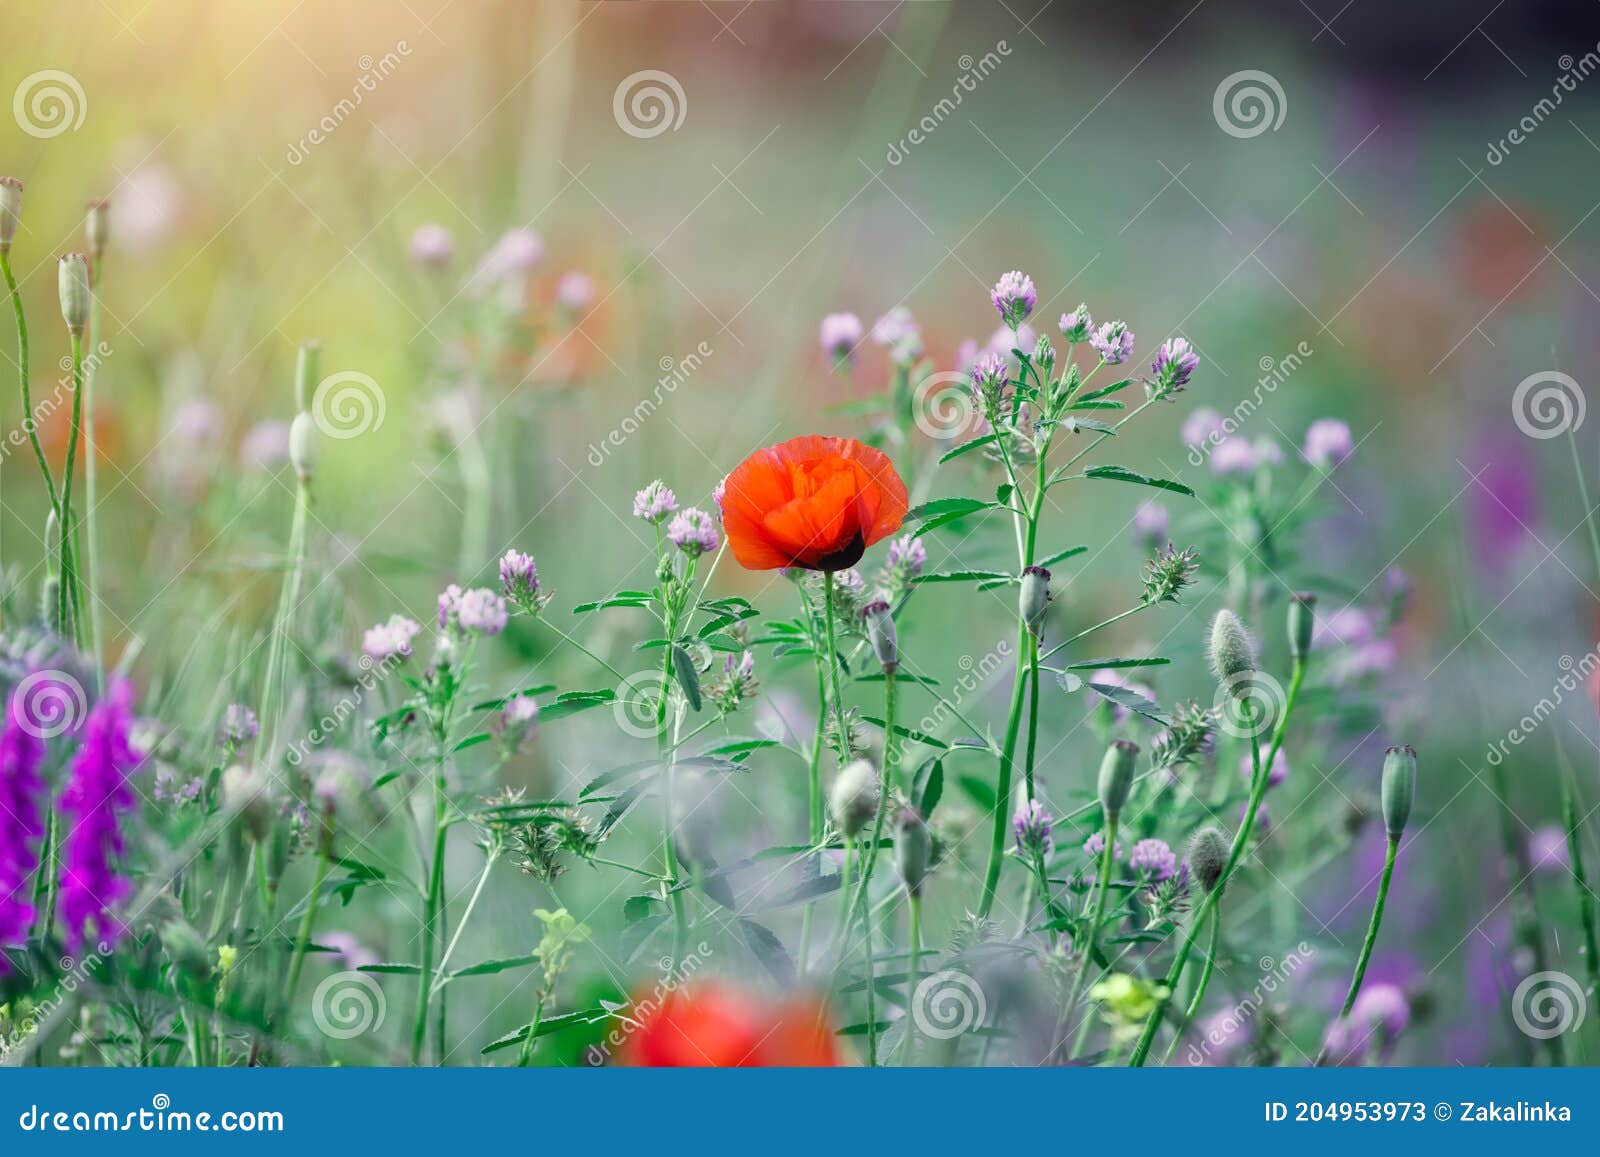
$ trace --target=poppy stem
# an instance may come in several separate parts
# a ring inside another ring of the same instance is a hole
[[[1342,1020],[1348,1016],[1361,989],[1364,977],[1383,917],[1400,841],[1400,833],[1389,833],[1387,841],[1385,860],[1370,921],[1348,990],[1338,1018]],[[1326,1039],[1313,1063],[1313,1067],[1321,1067],[1326,1063],[1329,1049]]]
[[[835,609],[834,576],[832,572],[824,572],[826,660],[829,671],[837,726],[836,747],[838,751],[841,767],[849,762],[850,756],[849,739],[841,690],[837,649],[835,638]]]

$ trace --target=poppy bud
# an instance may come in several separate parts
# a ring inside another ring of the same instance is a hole
[[[1410,745],[1388,747],[1383,767],[1381,787],[1381,805],[1387,832],[1392,839],[1402,833],[1413,805],[1416,771],[1416,752]]]
[[[58,265],[58,285],[60,302],[63,318],[70,333],[76,336],[82,334],[88,319],[90,290],[88,259],[81,253],[69,253],[60,258]]]
[[[862,612],[864,626],[875,656],[886,673],[894,671],[898,664],[898,653],[896,629],[888,602],[881,600],[875,600],[867,605]]]
[[[320,343],[312,340],[301,344],[298,349],[294,388],[296,408],[299,411],[309,411],[320,372]]]
[[[907,809],[899,816],[898,833],[895,845],[896,866],[912,897],[920,897],[922,885],[928,873],[931,861],[931,835],[923,819],[916,811]]]
[[[878,812],[880,794],[877,771],[869,761],[855,760],[845,766],[836,777],[829,796],[830,811],[837,827],[847,839],[853,839]]]
[[[1315,617],[1316,594],[1311,593],[1296,593],[1291,596],[1288,613],[1288,634],[1292,659],[1300,661],[1305,659],[1310,649]]]
[[[289,434],[289,454],[291,462],[299,478],[303,481],[309,481],[314,472],[318,457],[319,439],[315,421],[309,413],[301,412],[293,419]]]
[[[9,253],[20,222],[23,186],[21,182],[14,177],[0,177],[0,253]]]
[[[1248,631],[1235,613],[1228,609],[1218,610],[1214,619],[1211,632],[1208,657],[1213,672],[1221,684],[1232,684],[1240,676],[1256,670],[1255,645]]]
[[[1128,740],[1120,739],[1113,742],[1107,749],[1100,768],[1098,783],[1098,793],[1103,812],[1108,819],[1117,816],[1128,799],[1135,775],[1136,759],[1140,749],[1138,745]]]
[[[1228,842],[1221,830],[1214,826],[1208,826],[1195,833],[1191,839],[1187,852],[1187,861],[1191,872],[1208,892],[1214,891],[1219,883],[1229,855]]]
[[[1046,611],[1051,598],[1049,587],[1051,575],[1047,569],[1037,566],[1030,566],[1023,569],[1019,601],[1019,611],[1028,630],[1036,637],[1040,636]]]
[[[91,256],[98,263],[103,256],[109,241],[110,232],[109,219],[109,202],[103,199],[90,201],[86,207],[85,232]]]

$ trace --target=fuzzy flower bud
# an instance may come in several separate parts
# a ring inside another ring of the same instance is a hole
[[[1063,338],[1070,343],[1076,344],[1087,339],[1093,328],[1093,321],[1086,304],[1081,303],[1075,310],[1061,315],[1058,325]]]
[[[499,567],[502,586],[505,596],[524,608],[538,607],[539,580],[535,561],[531,555],[509,548],[500,561]]]
[[[829,792],[829,808],[835,824],[846,839],[854,839],[876,815],[880,799],[879,775],[868,760],[858,759],[847,764],[838,774]]]
[[[9,253],[20,223],[23,187],[22,182],[12,177],[0,177],[0,253]]]
[[[301,412],[294,418],[289,430],[289,454],[291,463],[301,482],[308,482],[314,474],[319,452],[319,435],[315,421],[309,412]]]
[[[1388,747],[1382,771],[1381,801],[1386,830],[1391,838],[1396,838],[1402,833],[1413,806],[1416,774],[1416,752],[1410,745]]]
[[[896,629],[888,602],[879,599],[869,603],[863,609],[862,614],[865,630],[875,656],[886,673],[893,672],[898,664],[898,653]]]
[[[636,493],[633,502],[633,513],[635,517],[652,524],[658,524],[678,510],[678,504],[674,492],[658,479]]]
[[[58,265],[58,286],[62,315],[69,331],[74,335],[81,335],[88,321],[90,291],[88,258],[80,253],[69,253],[60,258]]]
[[[1292,660],[1303,661],[1309,652],[1315,624],[1315,606],[1318,598],[1315,594],[1302,592],[1291,595],[1288,613],[1288,634]]]
[[[1044,618],[1051,598],[1049,587],[1051,572],[1040,566],[1030,566],[1023,569],[1019,598],[1019,612],[1028,630],[1037,638],[1041,636]]]
[[[991,301],[1006,325],[1014,329],[1030,314],[1037,303],[1037,292],[1032,279],[1020,271],[1013,270],[1002,275],[991,291]]]
[[[109,212],[109,201],[102,199],[89,201],[86,206],[85,229],[86,238],[90,253],[94,261],[98,263],[103,257],[109,242],[110,233]]]
[[[920,897],[922,886],[931,865],[931,834],[922,817],[915,810],[907,809],[900,814],[898,825],[898,833],[895,843],[895,854],[896,866],[911,896]]]
[[[1056,353],[1047,336],[1040,335],[1033,352],[1033,362],[1038,369],[1042,378],[1048,380],[1052,373],[1056,362]]]
[[[1208,659],[1213,672],[1220,683],[1231,686],[1241,676],[1256,670],[1255,644],[1248,631],[1235,613],[1227,609],[1218,611],[1213,621],[1208,651]]]
[[[716,551],[721,541],[715,522],[707,513],[695,508],[687,508],[676,515],[669,525],[667,534],[670,541],[691,558]]]
[[[1121,320],[1102,324],[1089,337],[1090,344],[1108,365],[1116,365],[1127,361],[1133,351],[1134,335]]]
[[[1131,791],[1136,769],[1136,758],[1141,748],[1130,740],[1118,739],[1109,746],[1102,761],[1098,781],[1098,794],[1104,815],[1108,818],[1117,817],[1126,802]]]
[[[1214,891],[1220,882],[1229,854],[1228,841],[1220,829],[1214,826],[1207,826],[1198,831],[1191,839],[1187,852],[1187,861],[1192,875],[1198,879],[1207,892]]]

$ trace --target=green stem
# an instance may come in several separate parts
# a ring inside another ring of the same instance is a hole
[[[1026,801],[1031,804],[1035,797],[1035,760],[1039,704],[1039,679],[1040,663],[1038,638],[1030,633],[1028,637],[1029,700],[1026,748],[1025,753],[1025,779]]]
[[[421,1063],[426,1040],[428,1017],[432,994],[433,964],[440,899],[443,893],[444,867],[448,829],[446,821],[446,790],[442,741],[433,782],[434,790],[434,840],[422,916],[419,927],[422,957],[418,977],[418,998],[413,1022],[410,1062],[414,1067]]]
[[[898,779],[899,745],[896,729],[897,683],[894,670],[885,670],[885,749],[883,775],[880,785],[878,806],[869,843],[865,851],[859,879],[848,907],[846,919],[836,931],[830,955],[840,959],[855,914],[860,913],[866,898],[881,846],[892,794]],[[874,1045],[875,1024],[869,1016],[869,1045]],[[865,915],[869,940],[871,913]]]
[[[284,695],[289,635],[295,611],[299,602],[306,559],[310,496],[309,479],[298,480],[288,548],[288,563],[273,624],[263,691],[261,718],[268,728],[267,766],[272,769],[281,753],[279,745],[284,712]]]
[[[1030,643],[1030,634],[1019,616],[1017,643],[1018,659],[1005,735],[999,759],[989,856],[978,914],[978,919],[986,919],[992,909],[1005,852],[1006,837],[1009,826],[1009,810],[1017,741],[1021,723],[1023,702],[1028,680],[1028,665],[1022,657]]]
[[[7,248],[0,252],[0,269],[11,297],[18,335],[18,369],[23,411],[23,423],[45,482],[51,507],[60,513],[60,503],[56,485],[37,433],[29,376],[29,338],[24,309]]]
[[[916,1030],[915,995],[921,950],[921,899],[916,893],[908,893],[909,909],[909,959],[905,991],[906,1027],[904,1065],[913,1066],[916,1041]]]
[[[1183,1036],[1197,1014],[1206,992],[1213,972],[1219,944],[1220,922],[1220,903],[1212,907],[1208,940],[1204,966],[1196,987],[1162,1062],[1164,1066],[1169,1063]]]
[[[94,281],[90,302],[89,329],[90,362],[83,383],[84,416],[85,487],[84,492],[87,601],[91,648],[97,681],[103,691],[105,674],[104,628],[99,591],[99,561],[97,523],[97,451],[94,430],[94,391],[100,354],[101,314],[100,297],[102,262],[96,261],[91,264]]]
[[[1563,816],[1567,840],[1571,874],[1576,889],[1584,941],[1584,955],[1587,971],[1590,999],[1600,993],[1600,936],[1597,932],[1597,922],[1595,896],[1587,881],[1579,830],[1581,822],[1575,777],[1563,754],[1563,785],[1562,794]]]
[[[492,869],[498,858],[498,853],[492,853],[486,856],[484,864],[469,900],[459,919],[455,930],[435,970],[434,991],[438,992],[446,982],[446,968],[478,903]]]
[[[1108,900],[1110,876],[1114,860],[1120,818],[1113,815],[1106,817],[1103,835],[1105,841],[1101,853],[1090,920],[1085,930],[1073,981],[1064,1010],[1069,1013],[1076,1005],[1082,993],[1087,972],[1098,945],[1099,930],[1104,920]],[[1075,1041],[1069,1054],[1069,1059],[1075,1057],[1082,1046],[1090,1019],[1086,1009]]]
[[[60,617],[64,630],[69,628],[75,640],[81,636],[80,612],[82,604],[76,557],[76,528],[72,502],[72,495],[77,449],[82,418],[83,379],[83,340],[81,330],[70,333],[72,390],[73,397],[59,513],[62,536],[61,550],[62,571],[59,595]]]
[[[541,988],[535,1007],[532,1019],[519,1051],[517,1067],[528,1067],[532,1058],[540,1024],[545,998],[544,990]]]
[[[831,572],[823,572],[825,616],[826,661],[830,674],[837,730],[836,743],[841,767],[850,761],[849,740],[839,674],[839,668],[835,635],[835,610],[834,577]]]
[[[291,1005],[297,991],[305,957],[310,941],[320,900],[321,889],[329,867],[329,856],[324,852],[319,852],[316,863],[312,885],[305,900],[305,910],[302,916],[289,966],[288,977],[284,991],[283,1002],[286,1006]]]
[[[1350,985],[1339,1015],[1341,1020],[1348,1016],[1359,994],[1374,945],[1380,929],[1400,841],[1400,833],[1388,833],[1385,860],[1376,897],[1368,928],[1357,961]],[[1319,1067],[1326,1063],[1328,1048],[1325,1042],[1314,1062],[1314,1067]]]

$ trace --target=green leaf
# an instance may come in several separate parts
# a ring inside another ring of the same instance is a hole
[[[967,498],[946,498],[923,503],[909,511],[906,517],[908,521],[919,521],[923,523],[919,533],[927,533],[949,523],[976,513],[996,507],[996,503]]]
[[[995,805],[995,793],[993,787],[985,780],[971,774],[964,774],[957,777],[957,783],[976,804],[985,812],[992,812]]]
[[[916,742],[942,749],[949,749],[949,744],[944,741],[896,723],[894,730],[896,734]],[[884,718],[862,714],[861,720],[882,728],[886,726]]]
[[[570,692],[560,695],[553,704],[541,708],[538,718],[539,724],[544,724],[599,706],[614,702],[617,696],[612,689],[601,689],[593,691]]]
[[[1009,583],[1015,581],[1013,575],[1003,572],[984,570],[961,570],[951,571],[930,572],[917,577],[914,582],[918,584],[995,581],[1001,583]]]
[[[473,976],[491,975],[517,968],[525,967],[537,962],[539,958],[537,953],[514,957],[488,960],[453,971],[449,975],[451,979]]]
[[[1088,546],[1073,546],[1060,551],[1040,561],[1037,565],[1047,568],[1054,564],[1083,553],[1087,551]]]
[[[1080,403],[1092,401],[1107,397],[1122,390],[1134,382],[1135,378],[1127,378],[1098,389],[1090,391],[1082,395],[1076,400]]]
[[[1116,428],[1109,424],[1098,420],[1086,418],[1066,418],[1057,424],[1070,433],[1085,429],[1110,435],[1116,435]]]
[[[740,918],[737,925],[740,933],[746,944],[772,977],[782,989],[787,989],[793,985],[795,974],[793,962],[779,939],[772,931],[756,921]]]
[[[775,747],[788,749],[782,742],[770,739],[743,739],[724,743],[706,750],[703,754],[722,756],[737,759],[756,750]]]
[[[1170,659],[1162,657],[1152,657],[1150,658],[1111,658],[1087,660],[1065,664],[1062,670],[1090,670],[1147,667],[1166,665],[1170,663]]]
[[[1110,684],[1091,682],[1087,685],[1097,693],[1117,704],[1149,719],[1164,727],[1173,726],[1173,721],[1156,702],[1130,689]]]
[[[617,607],[637,609],[649,607],[652,596],[649,592],[625,591],[601,600],[581,604],[573,608],[573,614],[580,614]]]
[[[1112,480],[1148,486],[1193,496],[1193,489],[1179,482],[1148,476],[1121,466],[1111,465],[1103,465],[1089,468],[1084,473],[1084,477]]]
[[[916,791],[917,808],[925,819],[930,818],[942,798],[944,787],[944,772],[942,759],[934,759],[929,766],[925,781],[918,785]]]
[[[609,1009],[599,1006],[585,1009],[542,1017],[532,1035],[536,1038],[570,1027],[602,1023],[614,1015]],[[525,1025],[487,1044],[479,1053],[483,1055],[520,1044],[528,1036],[531,1025]]]
[[[698,713],[702,707],[702,701],[699,677],[692,658],[682,646],[674,644],[671,651],[672,664],[677,682],[691,708]]]
[[[409,963],[377,963],[368,965],[362,965],[356,970],[363,973],[414,975],[420,974],[420,965]]]
[[[943,454],[939,460],[939,465],[972,451],[996,442],[997,436],[991,433],[971,439],[966,442]]]

